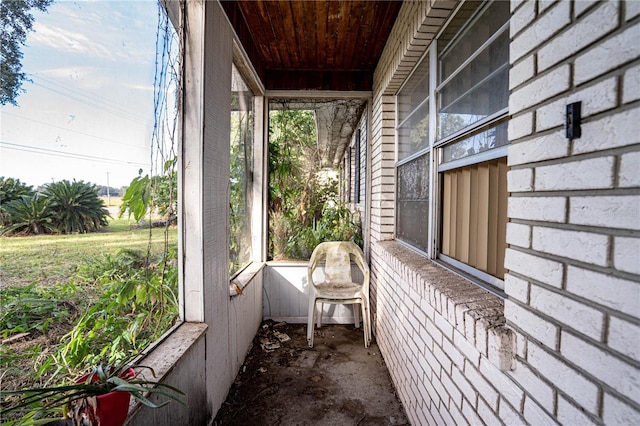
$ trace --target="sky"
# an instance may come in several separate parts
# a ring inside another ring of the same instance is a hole
[[[18,106],[6,105],[0,108],[0,176],[15,178],[35,188],[40,185],[65,179],[83,181],[116,188],[127,186],[141,168],[147,174],[151,165],[150,150],[154,119],[153,85],[155,69],[156,32],[158,17],[156,0],[122,1],[70,1],[58,0],[44,13],[34,11],[35,23],[23,51],[22,69],[30,80],[23,83],[24,92],[17,98]]]

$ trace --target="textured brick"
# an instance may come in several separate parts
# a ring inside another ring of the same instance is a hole
[[[523,397],[524,393],[521,388],[517,387],[512,380],[506,374],[502,372],[485,358],[482,358],[480,365],[480,371],[486,380],[488,380],[499,392],[502,398],[507,400],[511,405],[519,407]],[[488,403],[490,401],[485,398]],[[505,401],[501,401],[501,405]]]
[[[617,106],[617,78],[611,78],[595,84],[591,85],[580,90],[574,90],[566,97],[540,107],[536,112],[536,130],[541,131],[565,125],[565,119],[566,105],[575,102],[581,101],[581,116],[584,119],[600,112],[608,110]]]
[[[529,27],[518,35],[512,42],[510,46],[510,56],[512,60],[516,60],[534,48],[550,39],[553,34],[554,34],[570,23],[570,3],[567,1],[557,3],[559,4],[537,20]]]
[[[479,352],[475,346],[466,339],[460,332],[456,331],[454,334],[454,344],[464,355],[471,364],[477,367],[479,364],[480,356]]]
[[[553,228],[533,226],[533,231],[532,248],[537,251],[556,255],[602,266],[606,266],[609,251],[608,236],[588,232],[572,231]]]
[[[507,172],[507,187],[509,192],[524,192],[533,190],[533,169],[528,168],[526,169],[517,169],[511,170]]]
[[[605,392],[603,404],[603,419],[606,425],[627,425],[640,424],[640,412],[632,407],[609,394]]]
[[[507,230],[506,239],[508,244],[514,245],[526,248],[529,248],[531,244],[531,228],[529,225],[514,223],[516,222],[507,222]]]
[[[569,266],[567,272],[567,280],[566,287],[567,291],[620,312],[623,312],[639,318],[638,305],[638,301],[640,297],[640,285],[634,282],[619,278],[595,272],[573,266]]]
[[[636,151],[620,155],[620,165],[618,175],[618,186],[623,188],[634,187],[640,187],[640,151]]]
[[[640,229],[640,196],[632,195],[634,196],[599,196],[571,197],[569,201],[570,206],[569,213],[569,223],[573,224],[597,226],[610,228],[629,229],[636,230]]]
[[[640,356],[638,343],[640,342],[640,326],[637,325],[614,316],[611,316],[609,320],[608,346],[617,351],[637,361],[640,361]]]
[[[488,406],[488,404],[481,398],[479,398],[478,401],[477,413],[479,417],[483,420],[484,424],[491,425],[497,425],[502,424],[498,417],[495,410]]]
[[[570,425],[583,425],[585,426],[595,424],[593,425],[597,424],[581,410],[575,407],[562,396],[558,396],[558,406],[557,419],[561,424]]]
[[[629,69],[624,73],[622,86],[623,88],[623,93],[622,102],[626,104],[627,103],[640,99],[640,66],[636,66]],[[640,2],[636,3],[640,4]]]
[[[634,18],[639,15],[640,15],[640,2],[634,1],[628,1],[626,2],[625,3],[625,20],[628,21]]]
[[[508,201],[508,214],[509,218],[516,219],[535,220],[549,222],[565,222],[565,217],[566,199],[563,197],[510,197]]]
[[[441,347],[434,345],[433,349],[433,353],[438,362],[446,374],[451,374],[452,363],[447,354],[443,351]]]
[[[592,189],[605,189],[613,187],[614,177],[614,157],[609,156],[579,161],[575,161],[536,168],[535,185],[536,191],[575,190]]]
[[[541,426],[546,425],[556,425],[557,423],[549,416],[548,412],[544,411],[541,406],[527,396],[524,403],[524,417],[529,424]]]
[[[538,53],[538,71],[540,72],[547,69],[553,65],[576,53],[585,47],[591,44],[616,28],[618,24],[618,12],[619,6],[617,2],[611,2],[607,1],[602,3],[600,6],[583,19],[579,21],[541,47]]]
[[[566,157],[569,153],[569,141],[565,136],[565,132],[563,128],[561,131],[557,131],[550,134],[543,135],[527,141],[510,144],[508,150],[508,165],[513,166]]]
[[[467,421],[472,425],[482,425],[483,422],[478,415],[478,412],[471,406],[467,400],[463,400],[462,410]]]
[[[460,406],[462,402],[462,393],[457,387],[448,375],[443,374],[441,378],[442,383],[450,397],[452,405]]]
[[[451,340],[453,339],[453,327],[444,317],[440,315],[436,315],[435,318],[435,323],[437,327],[441,330],[444,336]]]
[[[536,344],[529,345],[527,361],[538,371],[556,386],[563,391],[591,413],[597,414],[598,404],[598,387],[592,382],[560,360],[557,355],[553,355],[543,349]]]
[[[614,267],[618,270],[636,274],[640,274],[640,238],[615,237],[614,242],[614,250],[613,259]]]
[[[635,25],[587,50],[585,53],[576,58],[574,65],[574,84],[580,84],[605,73],[639,57],[640,55],[640,43],[637,43],[637,36],[640,31],[640,24]]]
[[[614,114],[605,116],[597,120],[583,123],[582,128],[582,134],[581,138],[576,140],[573,147],[573,154],[587,153],[607,149],[631,145],[640,143],[640,132],[638,132],[638,124],[640,121],[640,108],[635,108]]]
[[[563,330],[561,340],[561,354],[568,360],[579,366],[595,377],[613,387],[622,394],[634,400],[640,393],[640,383],[637,379],[637,369],[633,366],[624,362],[608,353]]]
[[[613,176],[614,157],[602,157],[585,160],[545,166],[536,168],[536,174],[535,185],[536,191],[552,191],[569,190],[592,189],[604,189],[613,187],[614,174]]]
[[[534,20],[536,16],[535,6],[535,2],[531,1],[523,3],[521,7],[516,10],[513,14],[510,21],[510,36],[512,37],[517,34]]]
[[[527,390],[527,394],[533,397],[546,409],[553,412],[554,396],[554,392],[552,387],[546,382],[540,379],[529,367],[529,366],[521,362],[517,362],[514,370],[509,373],[512,378]]]
[[[533,133],[533,113],[529,112],[513,118],[508,122],[508,137],[510,141],[512,141],[529,135]]]
[[[509,111],[514,114],[518,113],[530,107],[547,100],[569,89],[570,85],[570,69],[569,65],[564,65],[554,69],[548,73],[538,77],[527,84],[513,90],[509,98]]]
[[[474,407],[477,400],[477,394],[478,394],[476,390],[461,372],[459,369],[454,368],[451,377],[453,381],[460,390],[467,400],[469,400]]]
[[[522,307],[508,300],[505,303],[505,318],[519,328],[525,333],[551,349],[555,349],[558,341],[558,328],[555,324],[543,319],[529,310]]]
[[[581,15],[591,7],[596,4],[601,2],[601,0],[581,0],[579,1],[575,1],[574,4],[574,12],[576,16],[580,16]]]
[[[513,89],[517,87],[521,84],[535,76],[535,70],[534,55],[532,54],[518,63],[514,65],[509,71],[509,90]]]
[[[442,349],[449,357],[452,361],[454,369],[457,368],[463,368],[464,362],[464,357],[460,351],[447,339],[443,339],[443,344]]]
[[[596,340],[601,340],[603,328],[604,314],[582,303],[566,297],[561,294],[547,290],[538,286],[532,285],[530,295],[530,305],[537,311],[545,314],[564,324],[569,326],[582,333]]]
[[[466,378],[471,384],[487,402],[490,407],[497,407],[498,401],[498,394],[495,390],[486,379],[475,368],[467,364],[465,368],[464,374]]]
[[[501,401],[499,409],[499,416],[503,423],[506,425],[512,426],[527,425],[527,424],[518,412],[510,405],[504,401]]]
[[[562,284],[563,272],[563,264],[558,262],[508,248],[506,252],[505,261],[505,268],[539,281],[559,288]]]
[[[499,326],[488,329],[487,338],[487,359],[502,371],[512,370],[514,368],[515,356],[515,333],[510,329],[504,326]]]
[[[505,291],[508,296],[518,300],[524,303],[528,303],[529,289],[529,283],[525,280],[516,277],[510,274],[505,274]]]

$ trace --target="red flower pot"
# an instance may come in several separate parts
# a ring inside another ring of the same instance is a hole
[[[122,426],[128,414],[130,395],[128,392],[116,391],[97,396],[97,405],[96,414],[100,420],[100,426]]]
[[[121,426],[127,418],[131,394],[125,391],[113,391],[108,393],[96,396],[96,408],[95,412],[91,407],[87,407],[84,415],[96,425],[95,417],[99,418],[100,426]],[[82,383],[88,380],[95,382],[99,380],[96,373],[89,373],[79,378],[76,382]],[[120,377],[125,380],[133,379],[136,375],[134,370],[130,368],[123,373]]]

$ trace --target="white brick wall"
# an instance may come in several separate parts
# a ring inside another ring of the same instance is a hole
[[[371,258],[376,338],[412,424],[640,424],[640,357],[637,344],[640,339],[640,109],[640,50],[638,46],[640,2],[554,1],[512,0],[509,99],[508,208],[505,301],[442,269],[392,239],[394,230],[394,95],[454,4],[448,1],[405,1],[374,76],[371,150],[372,166]],[[565,137],[565,105],[582,101],[582,138],[570,140]]]
[[[640,373],[639,366],[640,316],[640,150],[640,81],[640,27],[637,22],[638,1],[571,2],[562,0],[557,2],[526,2],[512,6],[517,23],[512,29],[510,114],[514,117],[509,126],[510,145],[508,163],[512,168],[508,175],[509,197],[506,268],[505,290],[510,300],[505,301],[505,315],[508,325],[517,331],[519,345],[525,345],[527,350],[518,350],[517,367],[511,374],[526,391],[523,416],[530,423],[558,421],[563,424],[640,424]],[[571,140],[564,138],[565,106],[573,102],[582,102],[582,137]]]

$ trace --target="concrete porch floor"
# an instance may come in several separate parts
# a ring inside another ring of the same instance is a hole
[[[364,347],[362,329],[349,325],[326,325],[316,330],[313,349],[308,348],[306,337],[306,325],[279,323],[267,320],[260,327],[242,367],[214,421],[214,425],[280,425],[284,426],[321,425],[359,426],[372,425],[409,425],[408,421],[375,341],[368,348]]]

